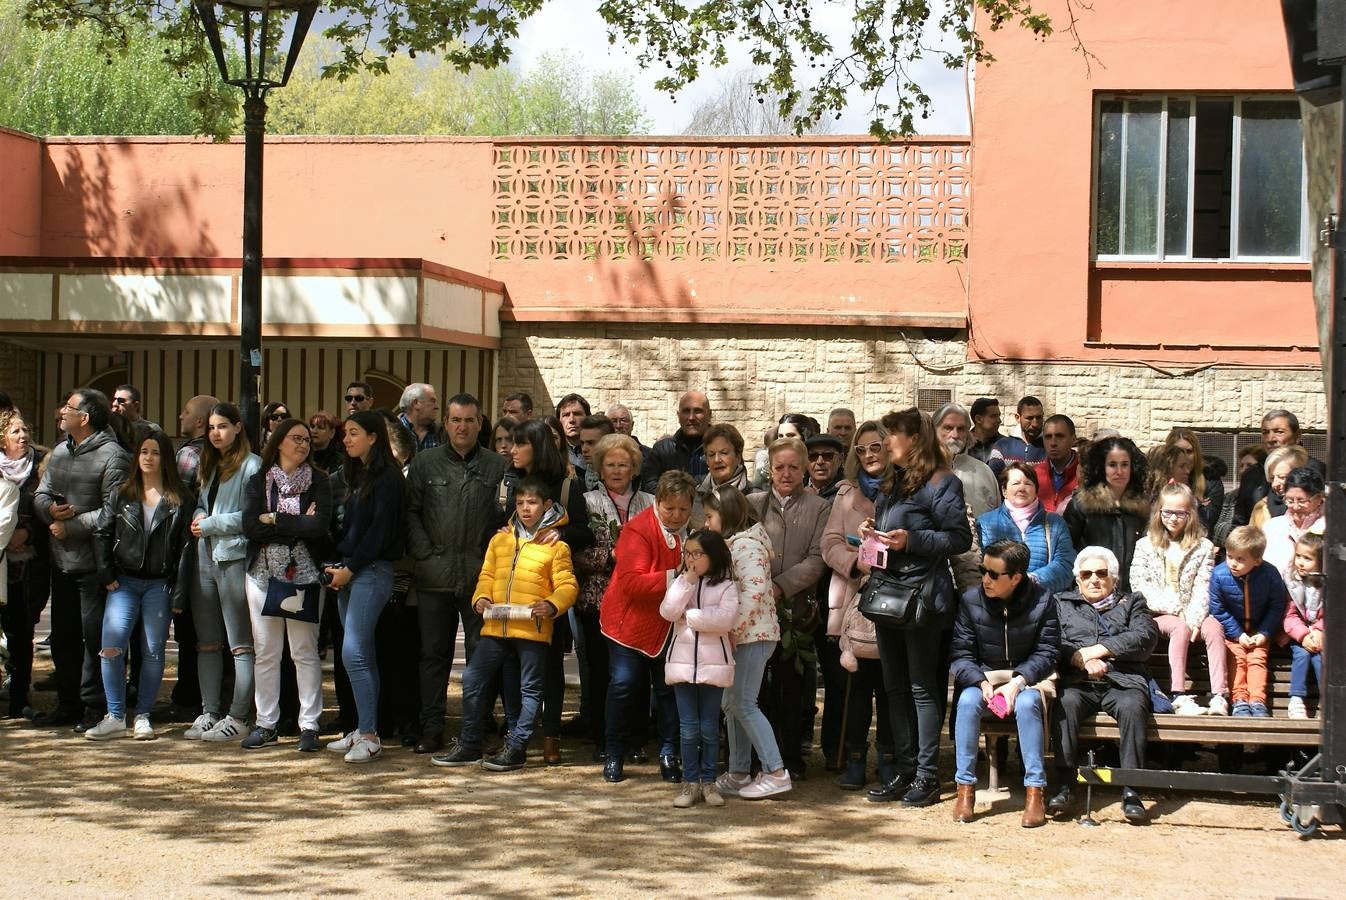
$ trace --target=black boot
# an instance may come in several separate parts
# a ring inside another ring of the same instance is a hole
[[[911,787],[916,777],[914,772],[897,774],[891,779],[868,791],[866,797],[870,802],[892,802],[902,799]]]
[[[897,764],[894,750],[890,747],[876,746],[877,761],[876,768],[876,778],[882,784],[890,781],[897,775]]]
[[[1047,812],[1051,815],[1063,815],[1070,809],[1072,798],[1071,787],[1068,781],[1062,781],[1058,790],[1047,802]]]
[[[838,784],[842,790],[853,791],[862,789],[866,782],[867,750],[847,753],[844,773],[839,780]]]

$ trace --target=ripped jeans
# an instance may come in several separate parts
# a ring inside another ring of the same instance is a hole
[[[118,575],[118,588],[107,595],[102,627],[101,673],[109,715],[121,719],[127,719],[125,707],[126,681],[126,660],[133,629],[140,622],[139,636],[142,658],[139,677],[136,715],[147,714],[155,703],[164,671],[164,653],[171,616],[169,591],[164,578],[146,579],[128,575]]]
[[[192,614],[197,633],[198,671],[203,710],[217,718],[221,716],[224,658],[221,651],[226,646],[233,655],[234,683],[228,714],[241,721],[247,720],[254,701],[254,650],[249,607],[245,595],[246,561],[242,559],[219,562],[212,561],[204,540],[198,557],[200,590],[192,599]]]

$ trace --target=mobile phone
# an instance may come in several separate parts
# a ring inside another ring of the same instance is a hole
[[[846,535],[846,541],[850,546],[859,547],[862,542],[860,537],[856,535]]]
[[[1004,719],[1009,713],[1008,705],[1004,693],[996,693],[992,697],[988,704],[990,711],[999,718]]]

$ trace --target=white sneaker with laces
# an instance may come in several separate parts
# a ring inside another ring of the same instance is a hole
[[[1229,710],[1228,699],[1223,695],[1217,694],[1212,696],[1207,711],[1209,715],[1216,716],[1229,716]]]
[[[203,713],[196,718],[193,723],[184,733],[184,738],[192,740],[201,740],[204,734],[215,726],[219,720],[213,715],[209,713]]]
[[[753,783],[751,775],[726,772],[718,777],[715,782],[715,786],[721,795],[738,797],[741,790]]]
[[[750,800],[763,799],[785,793],[792,790],[792,782],[789,774],[787,770],[779,776],[774,776],[766,772],[761,772],[753,782],[740,790],[738,796],[743,799]]]
[[[133,736],[135,740],[151,740],[155,738],[155,733],[148,714],[140,714],[135,717]]]
[[[1206,715],[1208,710],[1203,707],[1190,695],[1183,694],[1176,697],[1172,701],[1175,715],[1190,717]]]
[[[214,726],[203,734],[201,740],[209,742],[224,742],[239,739],[247,732],[246,723],[237,719],[231,715],[227,715],[219,721]]]
[[[1306,705],[1303,698],[1299,697],[1291,697],[1289,702],[1287,715],[1289,719],[1298,720],[1305,720],[1309,718],[1307,711]]]
[[[84,732],[84,737],[89,740],[96,741],[105,741],[125,737],[126,733],[125,720],[108,714],[98,723]]]
[[[357,731],[357,740],[343,758],[346,763],[365,763],[371,761],[380,755],[383,748],[381,742],[360,737]]]
[[[361,738],[361,733],[357,728],[337,740],[333,741],[326,745],[326,749],[335,752],[346,753],[350,751]]]

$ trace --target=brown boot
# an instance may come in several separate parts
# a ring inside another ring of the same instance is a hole
[[[956,799],[953,811],[953,817],[956,822],[965,823],[973,822],[976,785],[956,784],[957,792]]]
[[[1046,818],[1044,800],[1044,789],[1040,787],[1026,787],[1026,800],[1021,822],[1023,828],[1033,828],[1040,827],[1046,824]]]
[[[545,764],[551,766],[559,765],[561,762],[561,752],[560,739],[555,737],[544,737],[543,744],[543,759]]]

